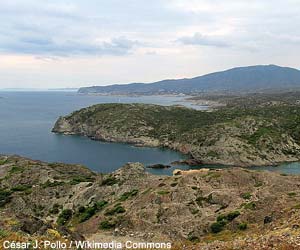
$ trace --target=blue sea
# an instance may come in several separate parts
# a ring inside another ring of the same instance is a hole
[[[66,92],[47,91],[43,92],[0,92],[0,154],[16,154],[38,160],[53,162],[58,162],[82,164],[97,172],[107,173],[119,168],[128,162],[140,162],[146,165],[157,164],[155,163],[169,164],[174,161],[186,158],[186,156],[174,151],[166,149],[155,148],[137,147],[130,145],[118,143],[109,143],[91,140],[87,138],[78,136],[70,136],[58,135],[51,132],[52,127],[59,116],[66,115],[75,110],[95,104],[102,103],[150,103],[164,105],[176,105],[180,104],[199,109],[204,109],[207,107],[198,107],[183,101],[183,97],[165,96],[126,97],[114,96],[95,96],[79,95],[75,92]],[[295,174],[300,173],[300,166],[297,162],[292,164],[286,164],[275,168],[270,166],[268,170]],[[173,166],[169,169],[148,170],[156,174],[171,174],[175,168],[187,169],[190,167],[184,166]],[[209,166],[212,167],[221,167],[219,166]]]

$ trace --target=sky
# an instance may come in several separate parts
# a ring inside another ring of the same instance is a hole
[[[187,78],[234,67],[261,64],[272,64],[300,68],[299,56],[300,46],[300,0],[150,0],[10,0],[0,0],[0,88],[60,88],[135,82],[151,82],[164,79]]]

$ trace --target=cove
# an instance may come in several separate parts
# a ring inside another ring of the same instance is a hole
[[[127,103],[152,103],[162,105],[173,105],[180,104],[196,108],[191,104],[183,101],[183,97],[165,96],[126,97],[112,96],[86,96],[78,95],[73,92],[0,92],[0,135],[0,154],[16,154],[38,160],[50,162],[57,162],[82,164],[97,172],[109,173],[119,168],[128,162],[140,162],[146,165],[150,165],[159,163],[169,165],[171,162],[186,158],[186,156],[172,150],[159,148],[133,147],[135,146],[119,143],[110,143],[90,140],[89,138],[77,136],[67,136],[51,133],[51,130],[57,118],[62,115],[66,115],[78,109],[99,103],[114,103],[118,102]],[[277,171],[288,174],[300,174],[300,163],[289,163],[274,167],[253,167],[257,170]],[[216,166],[206,165],[191,167],[184,165],[177,165],[167,169],[149,169],[150,172],[157,174],[164,174],[171,175],[174,169],[178,169],[223,168],[227,166]],[[201,106],[197,109],[206,109]]]

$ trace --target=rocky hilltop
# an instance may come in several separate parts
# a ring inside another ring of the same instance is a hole
[[[277,173],[252,171],[238,168],[215,170],[177,171],[175,176],[159,176],[148,174],[140,163],[128,164],[110,174],[95,174],[83,166],[41,162],[15,156],[0,156],[0,213],[0,245],[4,240],[61,239],[65,241],[82,239],[103,241],[115,240],[122,241],[171,241],[174,249],[234,249],[288,249],[298,249],[295,244],[300,242],[297,236],[300,232],[299,218],[300,196],[298,191],[300,186],[300,177],[281,175]]]
[[[300,142],[299,131],[300,107],[296,105],[272,106],[236,107],[224,108],[210,112],[199,111],[182,107],[172,106],[168,107],[144,104],[99,104],[75,112],[65,117],[60,117],[53,128],[53,132],[65,134],[73,134],[86,136],[96,140],[131,143],[136,145],[160,147],[167,147],[189,155],[195,162],[209,164],[218,164],[242,166],[263,165],[275,165],[282,162],[298,161],[300,157]]]

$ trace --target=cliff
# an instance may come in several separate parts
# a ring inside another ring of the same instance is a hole
[[[155,105],[137,104],[99,104],[75,112],[65,117],[60,117],[53,128],[53,132],[67,134],[74,134],[86,136],[96,140],[101,140],[113,142],[123,142],[146,146],[167,147],[189,155],[199,163],[243,166],[262,165],[275,165],[282,162],[296,161],[300,159],[300,151],[299,124],[300,110],[299,106],[279,106],[244,108],[226,108],[210,112],[206,112],[180,107],[167,107]]]

